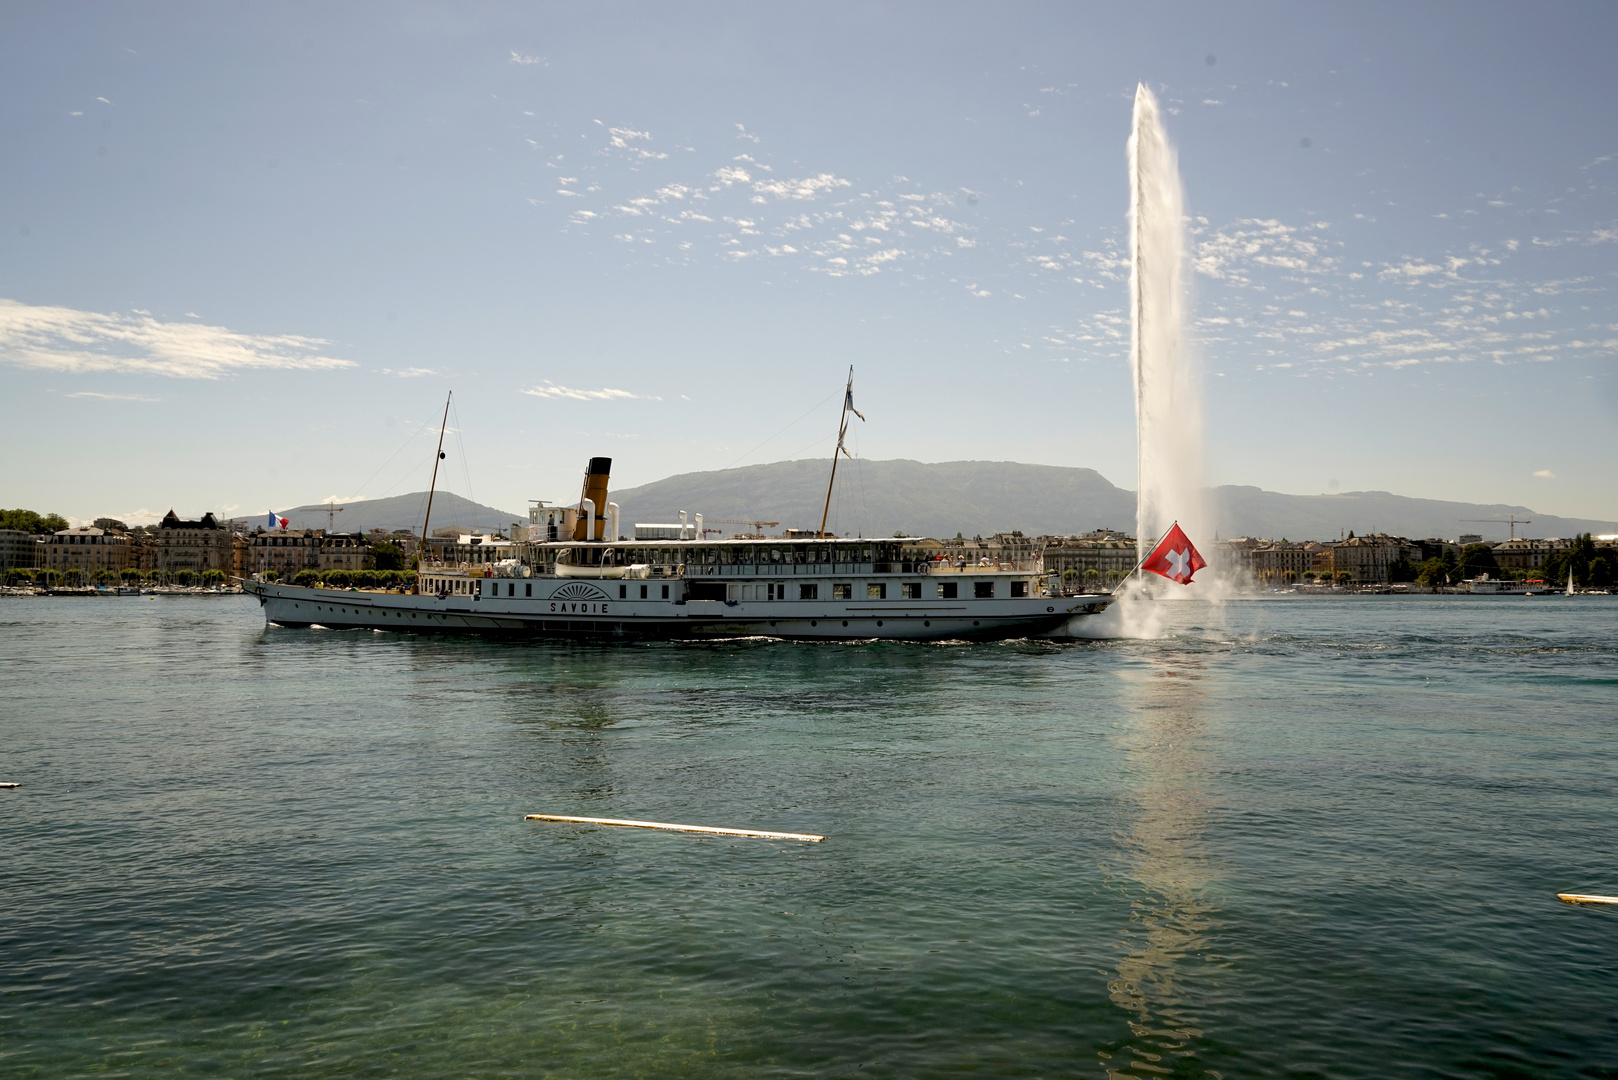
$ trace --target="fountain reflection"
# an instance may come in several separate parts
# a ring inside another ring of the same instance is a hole
[[[1206,1034],[1199,1016],[1207,1013],[1208,995],[1196,981],[1210,972],[1210,935],[1217,929],[1216,908],[1207,894],[1212,871],[1203,848],[1203,822],[1211,806],[1207,789],[1206,734],[1201,714],[1207,675],[1201,662],[1160,658],[1148,670],[1132,677],[1129,694],[1133,720],[1119,739],[1130,766],[1135,816],[1131,827],[1116,838],[1120,860],[1107,870],[1115,886],[1130,895],[1129,927],[1123,931],[1124,955],[1107,987],[1112,1002],[1127,1014],[1131,1038],[1102,1048],[1102,1063],[1110,1076],[1220,1075],[1208,1068],[1199,1051]]]

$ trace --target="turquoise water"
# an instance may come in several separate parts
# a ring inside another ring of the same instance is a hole
[[[1618,911],[1559,904],[1556,891],[1618,892],[1618,598],[1364,598],[1169,605],[1166,640],[953,646],[748,644],[588,647],[266,628],[252,599],[0,600],[0,778],[25,785],[0,794],[0,1074],[7,1076],[667,1076],[1618,1077]],[[822,845],[529,822],[535,811],[827,833]]]

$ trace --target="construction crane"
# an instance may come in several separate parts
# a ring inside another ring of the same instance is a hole
[[[1515,540],[1515,526],[1519,524],[1525,525],[1532,523],[1532,519],[1516,519],[1514,515],[1509,515],[1507,519],[1459,519],[1467,523],[1507,523],[1510,528],[1510,538]]]
[[[335,500],[333,499],[327,501],[323,506],[328,513],[328,534],[334,531],[334,516],[336,512],[341,512],[346,508],[334,506]]]
[[[706,528],[709,523],[725,525],[748,526],[752,534],[762,536],[763,528],[779,526],[779,521],[750,521],[727,519],[703,518],[704,524],[703,533],[705,537],[708,533],[719,534],[725,530]]]

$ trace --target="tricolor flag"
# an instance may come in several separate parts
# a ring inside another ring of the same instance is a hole
[[[268,513],[268,527],[271,529],[279,528],[283,529],[287,528],[290,519],[279,517],[273,512]]]
[[[268,513],[268,520],[267,524],[268,528],[273,529],[277,527],[278,521],[277,515],[273,512]]]
[[[1149,556],[1142,564],[1142,568],[1181,584],[1189,584],[1195,572],[1205,567],[1206,563],[1176,522]]]

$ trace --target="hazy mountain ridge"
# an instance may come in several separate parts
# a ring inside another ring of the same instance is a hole
[[[1016,528],[1030,535],[1079,533],[1102,527],[1134,530],[1135,492],[1117,487],[1091,469],[999,462],[965,461],[929,463],[898,459],[840,463],[828,528],[843,533],[969,536]],[[1491,539],[1506,539],[1508,526],[1465,521],[1516,517],[1534,522],[1526,536],[1569,536],[1579,532],[1618,532],[1618,522],[1542,515],[1526,507],[1414,498],[1383,492],[1293,495],[1231,484],[1213,490],[1221,537],[1244,535],[1296,539],[1335,539],[1348,530],[1364,533],[1376,530],[1417,538],[1477,532]],[[680,509],[714,518],[775,520],[786,526],[816,528],[825,497],[828,461],[797,460],[718,471],[682,474],[612,493],[622,508],[626,534],[632,522],[672,521]]]
[[[335,515],[334,530],[346,532],[367,532],[378,527],[387,531],[404,530],[420,533],[428,492],[422,491],[382,499],[346,501],[342,512]],[[456,525],[465,529],[504,530],[514,522],[527,522],[527,513],[515,514],[477,503],[451,492],[441,491],[433,496],[431,530]],[[324,506],[316,504],[280,511],[278,515],[289,518],[289,529],[324,529],[328,527],[328,515]],[[245,519],[249,525],[264,524],[267,519]]]
[[[1117,487],[1092,469],[999,462],[969,461],[926,463],[904,459],[844,461],[839,465],[828,528],[840,533],[886,536],[897,532],[944,537],[982,535],[1015,528],[1029,535],[1079,533],[1103,527],[1133,531],[1136,493]],[[1490,539],[1506,539],[1507,525],[1474,523],[1465,519],[1532,519],[1532,525],[1518,533],[1531,536],[1570,536],[1579,532],[1618,533],[1618,522],[1539,515],[1527,507],[1412,498],[1379,491],[1297,496],[1233,484],[1214,489],[1220,536],[1334,540],[1347,531],[1381,531],[1417,538],[1476,532]],[[681,474],[610,494],[622,509],[623,532],[628,536],[635,522],[670,522],[681,509],[715,519],[778,521],[783,527],[817,528],[825,498],[829,461],[795,460],[723,470]],[[335,522],[340,531],[420,529],[426,491],[383,499],[347,502]],[[434,497],[432,527],[503,529],[527,516],[476,503],[448,491]],[[281,512],[295,528],[326,528],[327,514],[318,504]]]

